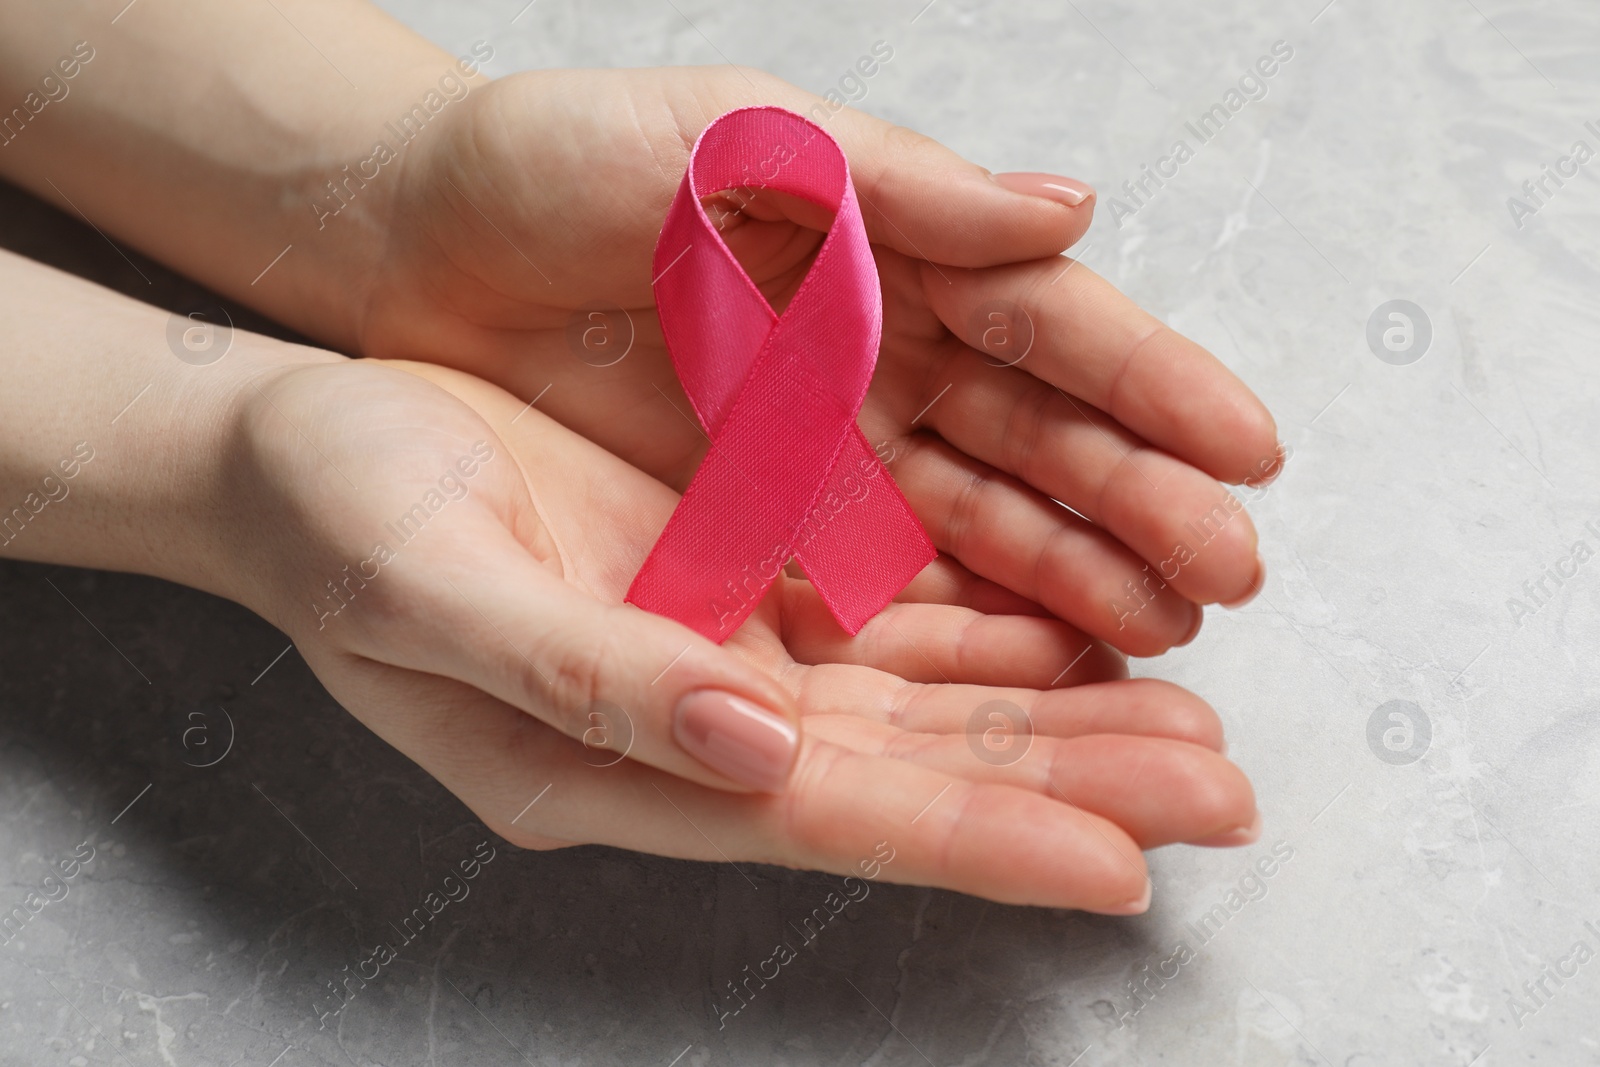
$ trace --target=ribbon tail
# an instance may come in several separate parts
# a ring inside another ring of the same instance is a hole
[[[938,553],[883,463],[857,429],[848,438],[796,541],[796,556],[832,615],[845,631],[853,635],[893,600]]]

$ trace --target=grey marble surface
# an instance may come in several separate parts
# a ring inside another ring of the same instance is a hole
[[[1090,180],[1103,195],[1082,259],[1237,369],[1273,406],[1294,456],[1283,479],[1252,505],[1271,573],[1265,595],[1242,612],[1216,612],[1196,644],[1136,669],[1190,686],[1217,705],[1266,815],[1264,840],[1242,851],[1161,850],[1149,856],[1157,890],[1150,914],[1127,921],[998,906],[947,893],[880,885],[720,1032],[711,1011],[722,986],[833,884],[817,875],[696,865],[591,848],[542,855],[499,848],[472,886],[325,1030],[326,985],[486,837],[459,802],[341,712],[274,629],[234,606],[152,580],[32,566],[0,565],[0,908],[25,901],[58,863],[95,853],[0,953],[0,1066],[676,1064],[900,1065],[1323,1064],[1335,1067],[1600,1063],[1597,805],[1599,801],[1600,461],[1596,460],[1600,161],[1533,200],[1521,191],[1583,142],[1600,151],[1600,12],[1589,2],[1258,0],[1039,3],[601,3],[389,0],[394,14],[455,52],[492,40],[495,74],[533,66],[745,62],[823,92],[877,39],[895,49],[859,106],[931,134],[993,169],[1048,169]],[[88,232],[8,191],[6,244],[119,286],[133,274]],[[1293,53],[1207,142],[1187,129],[1281,40]],[[1389,300],[1413,301],[1430,324],[1427,350],[1394,351],[1368,340],[1370,319]],[[1121,192],[1182,139],[1193,153],[1152,196]],[[146,262],[165,301],[186,287]]]

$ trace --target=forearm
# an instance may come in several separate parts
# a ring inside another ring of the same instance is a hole
[[[464,94],[483,81],[462,64],[362,0],[276,0],[270,4],[173,4],[96,0],[75,5],[0,4],[0,174],[210,286],[331,345],[352,351],[361,286],[383,254],[389,200],[408,142],[389,127],[418,106]],[[371,162],[379,141],[390,145],[397,159]]]
[[[223,357],[204,366],[180,360],[169,345],[169,314],[18,256],[0,253],[0,436],[0,556],[152,574],[240,600],[228,561],[221,517],[239,404],[281,368],[338,356],[238,331]]]

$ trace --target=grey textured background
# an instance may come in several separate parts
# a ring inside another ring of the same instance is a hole
[[[1150,856],[1157,892],[1151,913],[1128,921],[996,906],[952,894],[880,885],[719,1033],[710,1010],[723,986],[834,884],[820,875],[719,868],[587,848],[552,854],[498,854],[472,890],[347,1009],[337,1030],[318,1031],[313,1003],[327,983],[484,836],[453,797],[339,711],[293,652],[253,683],[286,639],[237,607],[149,579],[1,565],[0,906],[17,901],[83,839],[98,857],[0,956],[0,1065],[669,1064],[911,1065],[1324,1064],[1334,1067],[1600,1063],[1595,1021],[1600,962],[1589,962],[1534,1001],[1523,987],[1582,940],[1600,950],[1595,823],[1600,763],[1595,711],[1600,563],[1589,561],[1519,624],[1506,603],[1583,541],[1600,551],[1600,462],[1596,462],[1597,161],[1517,228],[1506,201],[1580,140],[1600,150],[1600,19],[1591,0],[1513,4],[1505,0],[1136,2],[711,4],[696,0],[601,3],[389,0],[390,10],[455,53],[491,39],[495,74],[527,67],[739,62],[823,92],[880,38],[896,50],[859,106],[932,135],[990,167],[1075,174],[1101,189],[1100,217],[1079,249],[1086,263],[1220,355],[1268,400],[1294,453],[1285,477],[1252,507],[1270,569],[1266,594],[1243,612],[1216,612],[1196,644],[1137,669],[1190,686],[1217,705],[1267,818],[1262,843],[1240,851],[1163,850]],[[1118,225],[1110,201],[1237,81],[1279,39],[1294,57],[1149,203]],[[149,298],[153,292],[91,232],[8,190],[0,198],[5,244]],[[1432,321],[1432,347],[1408,367],[1379,361],[1364,336],[1373,309],[1392,298],[1414,300]],[[1190,930],[1279,841],[1294,854],[1203,946]],[[1430,734],[1405,764],[1368,731],[1375,710],[1409,700]],[[1149,981],[1142,1009],[1126,987],[1160,968],[1181,938],[1199,951],[1170,981]],[[238,733],[226,760],[200,769],[198,723],[220,744],[224,708]],[[190,288],[141,260],[164,303]]]

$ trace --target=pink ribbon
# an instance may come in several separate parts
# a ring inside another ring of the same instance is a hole
[[[853,635],[936,556],[935,548],[855,421],[875,367],[883,320],[878,276],[843,152],[820,126],[778,107],[749,107],[723,114],[700,134],[654,253],[654,293],[664,336],[680,380],[712,446],[628,592],[627,601],[680,622],[720,643],[745,620],[790,557],[797,558],[840,626]],[[796,195],[835,212],[834,222],[804,281],[781,317],[775,313],[720,237],[698,198],[734,187],[759,187]]]

